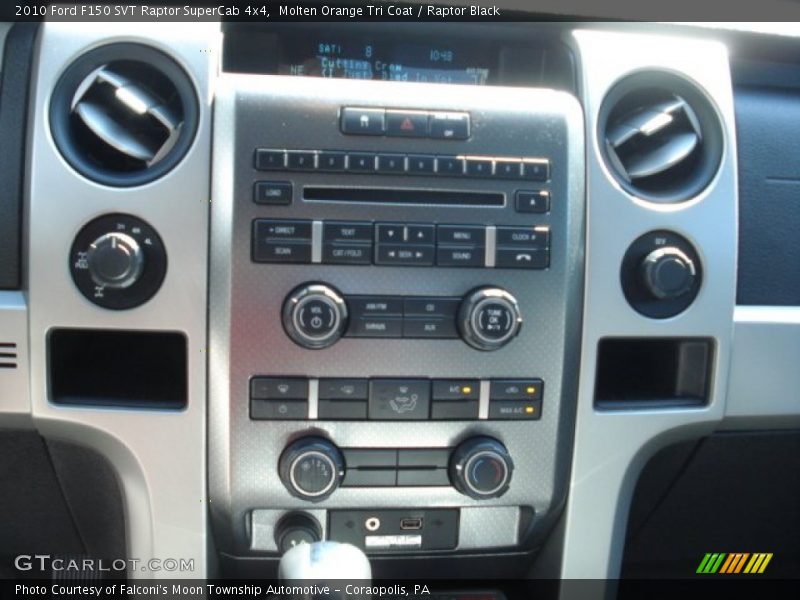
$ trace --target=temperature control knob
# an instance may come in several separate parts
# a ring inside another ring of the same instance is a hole
[[[518,304],[514,296],[501,288],[485,287],[473,291],[463,300],[459,311],[458,322],[461,335],[465,342],[477,349],[484,350],[495,350],[501,348],[517,335],[522,324],[522,318]]]
[[[486,499],[502,496],[506,491],[510,483],[513,469],[513,462],[505,446],[494,438],[483,436],[468,439],[456,448],[450,459],[449,469],[451,482],[457,490],[466,495],[476,499]]]
[[[282,316],[284,328],[291,339],[303,347],[311,349],[320,349],[332,345],[341,337],[346,326],[348,315],[347,306],[342,296],[335,289],[323,284],[308,284],[295,289],[284,302]]]
[[[123,289],[129,287],[137,281],[143,269],[144,263],[144,255],[137,241],[127,233],[111,232],[101,236],[91,243],[87,252],[87,258],[89,273],[96,284],[111,288]]]
[[[680,249],[673,247],[663,247],[652,251],[645,257],[641,267],[641,274],[644,285],[653,297],[659,299],[670,299],[677,298],[686,293],[692,288],[696,277],[696,271],[693,261]]]
[[[296,497],[314,502],[320,501],[328,497],[338,486],[344,475],[344,459],[338,448],[330,441],[321,437],[304,437],[287,446],[279,460],[279,475],[286,488]]]

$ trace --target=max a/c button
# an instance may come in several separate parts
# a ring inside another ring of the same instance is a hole
[[[541,416],[542,400],[525,401],[517,400],[504,400],[502,401],[492,401],[489,405],[489,419],[506,420],[538,420]]]

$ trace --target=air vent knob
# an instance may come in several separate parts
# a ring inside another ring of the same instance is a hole
[[[463,494],[479,500],[499,497],[505,493],[509,486],[514,466],[510,455],[504,445],[496,439],[485,436],[477,436],[466,440],[457,447],[450,459],[449,472],[451,481],[456,489]]]
[[[107,288],[124,289],[134,284],[139,278],[142,272],[144,264],[144,255],[137,241],[128,234],[117,232],[113,232],[102,235],[90,244],[87,254],[88,267],[91,276],[95,283]]]
[[[697,274],[693,261],[680,249],[673,247],[663,247],[652,251],[643,260],[641,268],[641,275],[644,286],[653,297],[660,300],[678,298],[692,289]]]

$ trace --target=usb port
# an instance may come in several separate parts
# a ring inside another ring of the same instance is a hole
[[[405,518],[400,520],[400,528],[403,530],[418,530],[422,529],[423,523],[423,518]]]

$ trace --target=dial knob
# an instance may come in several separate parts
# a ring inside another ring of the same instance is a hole
[[[320,349],[332,345],[341,337],[347,323],[348,313],[346,304],[342,296],[335,289],[323,284],[308,284],[295,289],[287,298],[284,303],[282,317],[284,327],[288,335],[298,344],[308,349]]]
[[[314,502],[327,498],[338,486],[344,474],[344,459],[338,448],[331,442],[324,438],[318,437],[306,437],[298,440],[289,445],[284,451],[279,460],[279,474],[282,481],[289,491],[296,497]]]
[[[318,521],[310,515],[300,512],[294,512],[283,516],[276,524],[274,534],[276,545],[282,554],[286,552],[295,546],[306,543],[310,544],[321,540],[321,528]]]
[[[659,299],[670,299],[677,298],[688,292],[693,286],[696,276],[696,271],[693,261],[680,249],[673,247],[663,247],[652,251],[646,256],[641,265],[641,277],[646,288],[653,297]]]
[[[486,499],[502,496],[506,491],[510,483],[513,469],[513,462],[505,446],[494,438],[483,436],[468,439],[457,447],[451,456],[449,468],[451,482],[457,490],[466,495],[476,499]]]
[[[495,350],[501,348],[518,334],[522,323],[522,318],[517,301],[510,293],[500,288],[488,287],[475,290],[465,297],[461,304],[458,319],[459,327],[462,338],[470,345],[481,350]]]
[[[93,281],[98,285],[115,289],[124,289],[130,287],[140,278],[144,265],[144,254],[138,242],[128,234],[119,232],[111,232],[100,236],[89,245],[86,257],[89,272]]]

